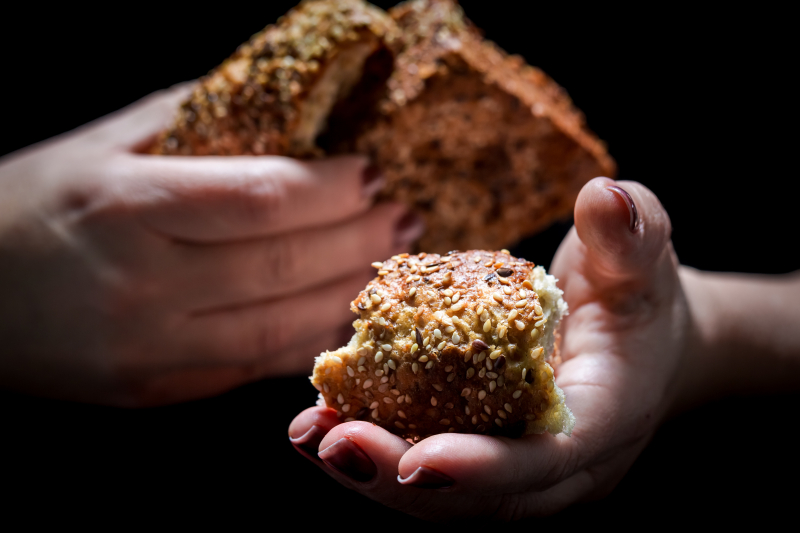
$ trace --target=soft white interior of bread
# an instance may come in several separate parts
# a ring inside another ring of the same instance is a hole
[[[292,138],[292,144],[295,150],[301,152],[312,152],[315,147],[315,141],[319,135],[326,127],[328,117],[335,104],[348,96],[355,85],[361,79],[364,65],[366,60],[376,48],[375,39],[366,42],[362,41],[340,49],[336,55],[324,69],[319,79],[311,89],[308,96],[300,108],[300,122]]]

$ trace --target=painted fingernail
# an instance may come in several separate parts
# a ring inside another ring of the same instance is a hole
[[[422,236],[425,228],[424,221],[420,216],[413,212],[409,211],[397,221],[395,228],[394,245],[397,247],[407,246]]]
[[[408,477],[404,479],[398,475],[398,482],[404,485],[411,485],[419,488],[432,489],[440,489],[449,487],[454,484],[454,479],[432,468],[425,466],[420,466]]]
[[[370,480],[377,474],[377,467],[365,452],[354,442],[347,438],[342,438],[324,450],[319,453],[319,458],[323,460],[329,467],[354,480],[360,482],[365,482]]]
[[[296,439],[290,438],[290,442],[297,448],[305,452],[315,459],[318,455],[319,444],[326,435],[326,431],[321,426],[313,425],[306,433]]]
[[[365,198],[370,198],[376,195],[382,188],[385,182],[385,178],[380,168],[373,164],[369,164],[362,172],[362,190]]]
[[[625,203],[629,212],[629,228],[631,232],[636,232],[639,226],[639,220],[638,211],[632,198],[628,192],[617,186],[608,186],[607,189],[617,194]]]

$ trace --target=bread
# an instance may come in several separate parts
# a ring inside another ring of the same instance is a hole
[[[436,433],[453,432],[516,436],[528,433],[570,433],[575,421],[564,400],[563,392],[555,385],[552,364],[557,357],[556,331],[568,309],[554,278],[531,263],[502,252],[473,251],[438,254],[400,255],[375,265],[379,274],[353,301],[350,308],[360,317],[353,323],[356,331],[349,343],[338,350],[321,354],[316,360],[311,383],[320,391],[320,403],[335,409],[342,421],[363,420],[372,422],[404,438],[416,441]]]
[[[520,56],[509,56],[492,43],[484,40],[456,3],[449,0],[412,0],[389,11],[403,31],[404,45],[388,83],[388,94],[381,108],[383,119],[356,140],[356,151],[368,154],[389,178],[381,197],[414,205],[426,221],[428,229],[419,242],[417,249],[442,253],[450,249],[497,248],[508,246],[561,218],[570,215],[580,189],[590,178],[615,175],[615,165],[601,142],[585,128],[584,119],[561,88],[540,70],[526,65]]]
[[[359,102],[357,113],[367,114],[384,91],[385,82],[391,72],[394,54],[399,44],[399,30],[390,17],[383,11],[360,0],[317,0],[303,2],[274,24],[255,35],[219,67],[203,78],[189,99],[181,107],[173,126],[163,134],[152,150],[154,154],[175,155],[285,155],[297,157],[314,157],[324,154],[316,144],[337,104],[353,115],[352,102]]]
[[[238,49],[234,55],[206,77],[181,109],[173,127],[163,135],[152,152],[159,154],[200,155],[278,154],[306,158],[356,152],[368,155],[386,175],[386,185],[378,199],[403,202],[412,207],[426,220],[427,229],[415,249],[441,253],[449,249],[498,248],[510,245],[562,217],[569,216],[581,186],[596,175],[614,176],[616,167],[602,143],[586,129],[583,117],[563,90],[545,74],[483,39],[454,0],[414,0],[393,8],[389,14],[360,0],[307,0]]]

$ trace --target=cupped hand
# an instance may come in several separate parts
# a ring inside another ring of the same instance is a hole
[[[641,184],[598,178],[585,185],[575,207],[575,225],[558,250],[552,268],[571,310],[563,325],[561,351],[563,362],[556,370],[556,380],[577,420],[572,436],[530,435],[517,439],[449,433],[429,437],[414,446],[376,426],[362,422],[339,423],[335,412],[321,407],[308,408],[295,419],[288,430],[294,446],[345,485],[387,505],[426,519],[443,520],[479,515],[505,519],[550,514],[580,500],[602,497],[620,481],[674,403],[681,360],[690,335],[690,317],[678,272],[678,263],[670,242],[671,222],[657,198]]]
[[[154,405],[210,395],[267,375],[310,371],[315,354],[339,343],[342,330],[351,320],[348,303],[370,278],[367,264],[405,249],[420,234],[420,224],[397,205],[373,205],[372,198],[382,184],[380,178],[362,157],[345,157],[316,162],[302,162],[280,157],[160,157],[139,153],[170,120],[187,91],[185,87],[157,93],[107,118],[0,160],[0,386],[46,396],[119,405]]]

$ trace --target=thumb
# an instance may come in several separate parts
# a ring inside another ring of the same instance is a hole
[[[575,226],[579,239],[585,245],[593,280],[607,286],[648,284],[660,270],[672,262],[671,225],[669,217],[657,197],[648,189],[637,182],[625,181],[617,182],[608,178],[595,178],[583,187],[576,202],[575,213]]]

